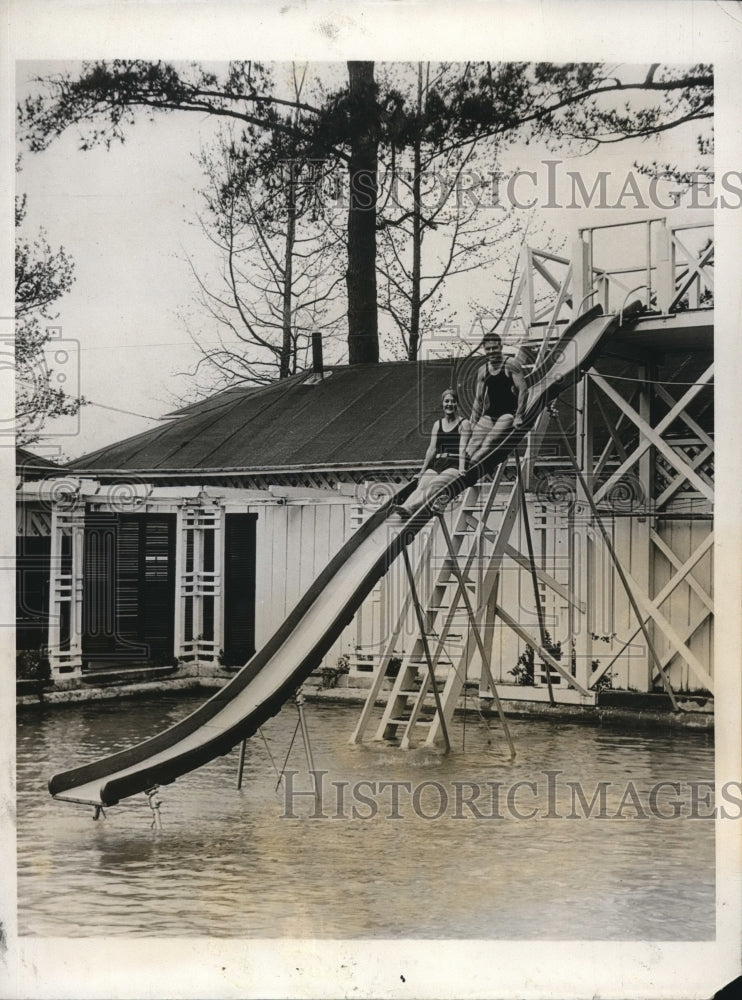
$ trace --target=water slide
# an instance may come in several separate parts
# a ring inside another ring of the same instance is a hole
[[[228,684],[193,713],[170,728],[129,749],[55,775],[49,782],[49,791],[57,799],[95,806],[110,806],[127,797],[170,782],[228,752],[276,714],[315,668],[352,618],[359,606],[401,551],[436,511],[437,493],[409,520],[393,509],[413,491],[411,482],[383,505],[350,538],[312,584],[277,631]],[[577,380],[596,353],[607,334],[618,326],[618,316],[604,316],[597,306],[570,324],[554,349],[527,377],[528,397],[522,425],[506,434],[480,463],[445,486],[445,499],[456,496],[507,457],[533,426],[543,408]]]

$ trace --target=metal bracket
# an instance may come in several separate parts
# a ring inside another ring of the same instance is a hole
[[[161,800],[155,797],[159,791],[159,786],[157,786],[145,791],[148,799],[148,804],[153,814],[151,828],[160,831],[162,830],[162,821],[160,813]]]

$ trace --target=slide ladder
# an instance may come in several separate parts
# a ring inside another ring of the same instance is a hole
[[[454,592],[458,585],[452,566],[450,553],[446,553],[441,562],[423,615],[431,650],[435,681],[441,695],[441,702],[445,714],[447,704],[454,704],[463,687],[463,677],[459,677],[452,654],[454,643],[462,650],[466,621],[461,619],[459,602]],[[404,657],[391,691],[375,739],[399,739],[401,748],[409,747],[416,727],[426,728],[432,725],[437,710],[433,700],[432,683],[421,635],[417,634],[409,652]],[[452,535],[458,556],[470,556],[464,545],[475,537],[468,525],[470,512],[479,509],[479,489],[473,486],[464,493],[463,502],[456,513]],[[465,582],[476,604],[476,581],[469,576]]]

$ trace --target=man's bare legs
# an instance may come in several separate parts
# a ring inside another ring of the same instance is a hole
[[[506,432],[512,428],[514,419],[513,414],[502,414],[496,421],[486,415],[481,417],[474,428],[468,446],[468,456],[471,464],[475,464],[482,459],[492,450],[495,443],[504,436]]]

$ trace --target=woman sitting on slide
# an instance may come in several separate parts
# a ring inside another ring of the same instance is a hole
[[[449,388],[442,393],[443,416],[434,423],[428,448],[418,478],[418,483],[414,491],[405,502],[404,507],[397,508],[398,513],[408,516],[416,511],[430,497],[465,470],[465,449],[471,433],[470,422],[458,415],[458,401],[456,392]]]
[[[487,359],[478,372],[471,418],[472,429],[467,451],[468,464],[475,464],[488,454],[497,440],[507,431],[521,426],[527,397],[527,388],[520,363],[512,358],[504,359],[502,351],[502,341],[497,333],[488,333],[483,340]]]

